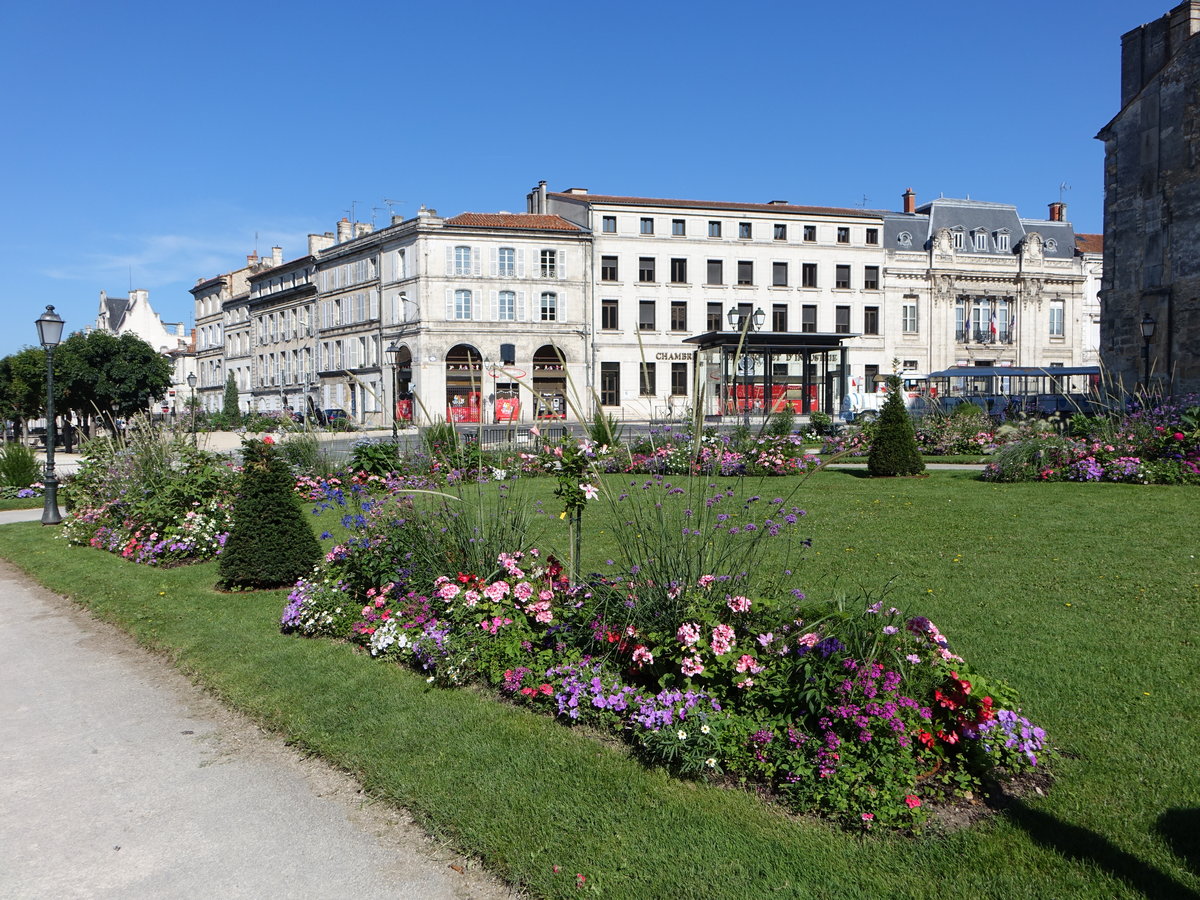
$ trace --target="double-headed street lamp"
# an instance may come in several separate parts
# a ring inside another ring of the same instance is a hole
[[[46,462],[44,480],[44,507],[41,521],[43,525],[56,525],[62,523],[62,517],[57,505],[57,480],[55,472],[54,453],[56,438],[53,387],[53,351],[60,344],[65,323],[63,319],[54,312],[54,306],[47,305],[46,310],[36,321],[40,342],[46,353],[47,379],[46,420]]]
[[[744,424],[748,429],[750,422],[750,377],[752,365],[750,358],[745,355],[744,350],[745,338],[749,333],[759,331],[765,323],[766,314],[760,307],[751,314],[748,308],[731,307],[727,316],[730,328],[741,332],[738,348],[740,358],[739,363],[743,373],[743,385],[745,394],[744,403]],[[735,409],[736,407],[736,371],[735,373]]]
[[[1143,349],[1144,371],[1143,390],[1148,390],[1150,382],[1150,346],[1156,326],[1156,321],[1147,311],[1140,323],[1140,328],[1144,343]]]
[[[385,351],[391,365],[391,423],[393,443],[398,445],[398,425],[397,421],[398,403],[397,389],[398,385],[397,373],[400,355],[403,349],[397,341],[392,341]]]

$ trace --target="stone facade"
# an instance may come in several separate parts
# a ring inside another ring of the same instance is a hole
[[[1147,361],[1151,372],[1151,387],[1173,393],[1200,392],[1200,252],[1200,91],[1200,0],[1181,3],[1159,19],[1122,35],[1121,111],[1096,136],[1105,143],[1105,218],[1101,337],[1102,359],[1115,386],[1128,392],[1143,382]],[[1155,321],[1154,334],[1147,346],[1139,325],[1147,314]]]

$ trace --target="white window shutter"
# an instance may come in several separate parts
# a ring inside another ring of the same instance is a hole
[[[481,250],[477,247],[472,249],[473,273],[477,277],[481,275]]]
[[[525,278],[525,251],[523,248],[516,251],[516,276],[520,278]]]
[[[445,249],[446,251],[446,270],[445,274],[449,276],[454,274],[454,250],[453,246],[447,245]]]
[[[482,291],[473,291],[471,298],[471,318],[477,320],[482,319]]]
[[[526,321],[526,291],[518,291],[516,297],[516,317],[517,321]]]
[[[565,278],[566,260],[567,253],[563,250],[556,251],[556,257],[557,267],[556,265],[557,276],[560,280]]]
[[[380,318],[379,296],[373,292],[370,294],[370,319],[375,320]]]
[[[490,306],[491,310],[490,319],[494,321],[499,320],[498,291],[490,291]]]
[[[490,273],[492,277],[497,277],[499,274],[498,257],[498,248],[494,247],[489,249],[490,263]]]
[[[453,290],[447,288],[445,292],[446,306],[446,320],[454,320],[454,295]]]

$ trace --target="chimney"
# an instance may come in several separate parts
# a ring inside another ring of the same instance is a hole
[[[789,205],[787,200],[771,200],[767,205],[774,205],[778,206],[783,205]]]
[[[259,258],[256,252],[252,254],[248,254],[246,258],[247,260],[247,265],[252,267],[258,264]]]
[[[350,240],[353,234],[353,230],[348,218],[344,217],[337,222],[337,241],[339,244]]]
[[[906,190],[902,196],[903,202],[903,212],[909,214],[915,214],[915,194],[910,186]]]
[[[282,264],[283,260],[283,253],[282,248],[278,246],[274,246],[272,249],[272,258],[274,267]]]
[[[1065,216],[1066,204],[1061,201],[1056,201],[1048,204],[1049,210],[1049,221],[1056,222],[1061,222],[1065,221]]]
[[[371,233],[374,229],[372,223],[356,222],[354,225],[354,235],[356,239]]]

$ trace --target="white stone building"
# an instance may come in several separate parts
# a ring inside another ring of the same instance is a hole
[[[1077,237],[1061,203],[1052,203],[1048,220],[1022,219],[1013,205],[942,197],[918,208],[911,190],[904,194],[904,211],[885,215],[886,263],[884,281],[886,295],[883,356],[872,364],[887,372],[894,358],[905,368],[924,374],[957,366],[990,367],[1076,367],[1096,363],[1096,282],[1096,256],[1077,250]],[[866,368],[868,380],[874,369]]]
[[[883,214],[877,211],[799,206],[782,201],[747,203],[675,200],[592,194],[582,188],[550,193],[543,181],[526,197],[529,212],[558,214],[592,233],[591,327],[600,404],[611,412],[634,418],[688,418],[698,402],[706,415],[791,407],[799,412],[835,407],[843,391],[847,360],[884,342],[879,327],[883,303]],[[729,371],[738,342],[753,348],[740,372]],[[742,341],[736,323],[760,311],[762,322]],[[706,343],[684,342],[698,335],[712,335]]]

